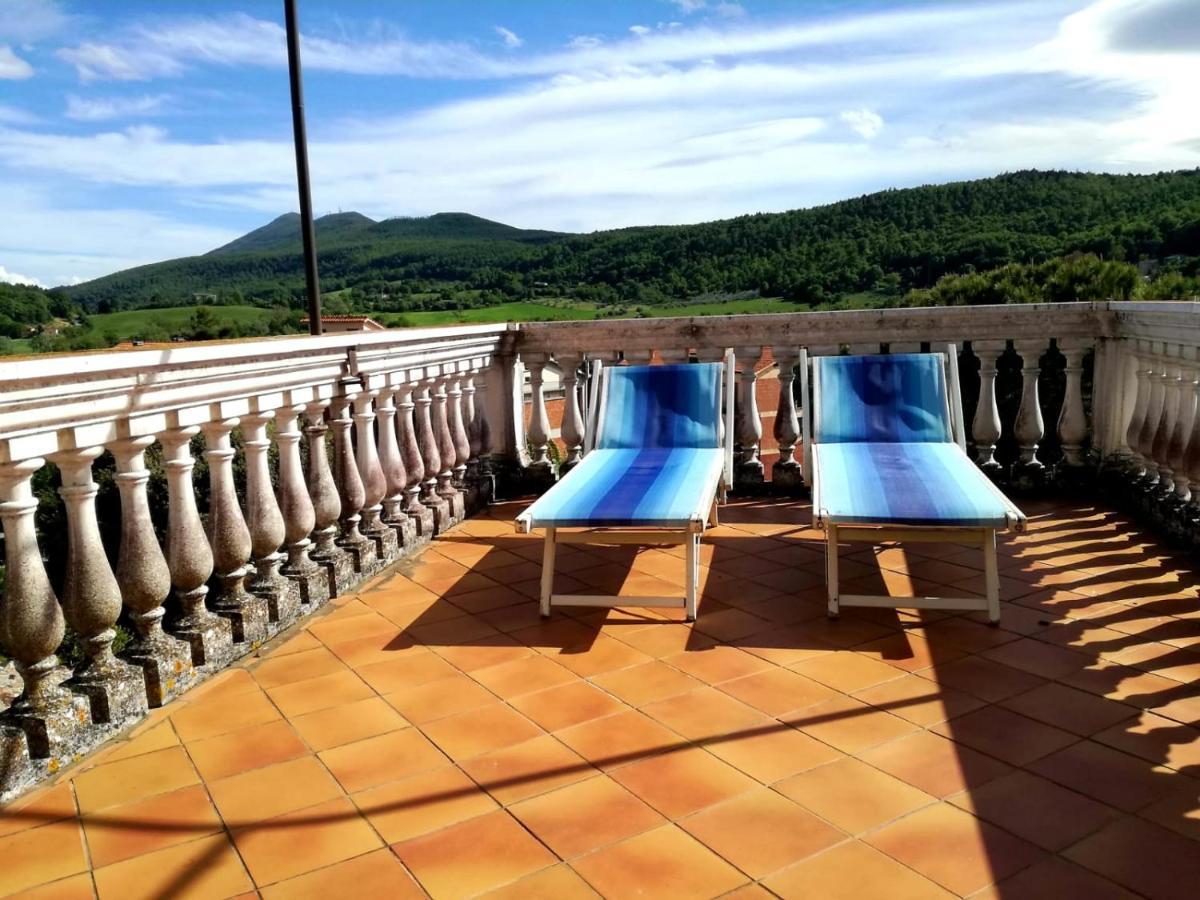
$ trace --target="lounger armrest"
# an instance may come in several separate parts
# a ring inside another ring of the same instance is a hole
[[[514,521],[515,529],[517,533],[526,534],[530,533],[533,529],[532,520],[527,510],[517,516]]]

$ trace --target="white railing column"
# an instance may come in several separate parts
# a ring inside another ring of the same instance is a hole
[[[1036,457],[1038,446],[1044,435],[1044,423],[1041,411],[1039,393],[1040,359],[1047,346],[1043,339],[1015,341],[1014,347],[1022,361],[1022,393],[1014,430],[1019,449],[1018,467],[1030,471],[1042,469],[1042,464]]]
[[[415,415],[416,429],[422,460],[424,477],[420,486],[420,502],[432,511],[434,533],[441,533],[451,525],[451,516],[448,502],[438,494],[438,475],[442,466],[438,440],[431,410],[433,402],[432,391],[437,378],[427,377],[420,384],[415,397]]]
[[[1194,413],[1187,446],[1183,458],[1182,470],[1186,473],[1188,478],[1189,503],[1184,515],[1192,522],[1193,527],[1200,528],[1200,371],[1196,371],[1198,379],[1193,385],[1193,397]]]
[[[772,468],[772,482],[778,489],[793,490],[804,485],[804,474],[800,462],[795,459],[795,447],[801,436],[794,394],[795,368],[799,361],[799,349],[795,347],[774,347],[773,354],[778,367],[779,389],[779,399],[773,432],[779,446],[779,458]]]
[[[578,355],[556,355],[557,361],[562,371],[562,383],[564,394],[564,408],[560,434],[565,447],[565,456],[560,468],[560,475],[567,472],[581,461],[584,436],[584,427],[578,399],[578,370],[581,360]]]
[[[121,498],[121,537],[118,564],[115,573],[124,606],[137,633],[121,656],[142,669],[148,702],[151,707],[159,707],[184,690],[194,678],[191,650],[188,644],[165,633],[163,629],[164,605],[171,591],[171,574],[166,558],[159,544],[151,517],[147,494],[147,485],[150,475],[145,463],[144,451],[155,441],[153,434],[122,439],[110,446],[117,464],[115,479]]]
[[[307,403],[305,410],[307,425],[304,429],[308,448],[307,490],[314,510],[314,528],[312,536],[316,547],[310,553],[310,557],[325,569],[330,597],[343,593],[354,582],[354,559],[336,543],[342,508],[342,502],[332,470],[326,443],[326,435],[330,431],[325,411],[331,402],[325,398]]]
[[[1176,345],[1166,344],[1164,350],[1162,377],[1162,409],[1151,445],[1151,456],[1157,471],[1156,489],[1161,493],[1166,494],[1174,491],[1174,475],[1169,462],[1169,447],[1175,427],[1175,422],[1179,407],[1179,399],[1181,391],[1181,367],[1179,357],[1182,348]]]
[[[995,458],[996,445],[1002,433],[1002,425],[996,395],[997,362],[1007,346],[1004,341],[972,341],[972,349],[980,362],[980,384],[978,400],[972,423],[972,437],[975,444],[976,462],[983,471],[994,471],[1000,469],[1000,464]]]
[[[365,389],[354,400],[354,416],[357,444],[357,461],[360,475],[364,488],[364,505],[362,511],[362,532],[375,543],[377,560],[382,565],[398,556],[398,539],[395,531],[383,521],[383,502],[388,493],[387,479],[379,458],[376,434],[376,414],[373,405],[379,392],[373,385],[364,384]]]
[[[247,591],[267,602],[269,627],[276,630],[290,625],[300,614],[300,593],[297,585],[282,576],[279,572],[286,556],[279,550],[285,539],[285,523],[272,482],[269,464],[270,442],[267,435],[267,423],[275,414],[260,398],[253,401],[253,411],[242,418],[243,446],[246,476],[245,506],[247,523],[251,538],[251,558],[255,573],[246,581]]]
[[[1131,464],[1130,474],[1135,478],[1139,478],[1145,473],[1146,461],[1141,452],[1141,431],[1145,424],[1148,414],[1151,385],[1152,368],[1148,342],[1139,339],[1133,342],[1131,353],[1134,359],[1136,386],[1134,405],[1125,435],[1125,443],[1129,449]]]
[[[397,424],[399,443],[407,478],[405,489],[405,501],[404,512],[414,524],[417,536],[428,538],[434,534],[435,526],[432,510],[421,502],[420,495],[425,473],[420,443],[414,417],[416,388],[406,383],[400,388]]]
[[[471,421],[470,435],[471,443],[471,458],[467,466],[474,471],[468,475],[475,485],[476,504],[486,504],[494,494],[494,476],[492,472],[491,458],[493,433],[490,422],[489,389],[489,374],[499,371],[489,359],[477,368],[472,383],[474,387],[474,411]]]
[[[1195,348],[1184,348],[1180,364],[1180,378],[1176,393],[1176,411],[1171,437],[1166,451],[1167,464],[1171,472],[1176,502],[1184,503],[1189,500],[1191,493],[1187,454],[1197,418],[1196,391],[1199,365]]]
[[[351,556],[355,571],[360,577],[371,574],[376,567],[375,543],[361,533],[362,511],[366,501],[366,491],[358,466],[351,435],[354,422],[350,411],[352,403],[357,394],[357,384],[342,383],[342,393],[331,400],[329,424],[332,430],[334,457],[333,468],[341,503],[339,518],[339,536],[336,543]]]
[[[213,554],[214,578],[218,584],[218,592],[210,604],[213,610],[231,622],[234,642],[254,646],[262,642],[267,636],[269,614],[267,600],[247,593],[245,585],[252,548],[252,538],[237,497],[233,471],[234,450],[231,441],[231,432],[239,423],[239,418],[220,418],[221,412],[218,408],[213,414],[219,417],[202,425],[207,449],[205,455],[209,465],[210,494],[208,532]]]
[[[293,403],[279,407],[275,413],[275,438],[279,454],[279,491],[278,502],[284,525],[283,545],[287,557],[279,573],[295,584],[301,605],[310,609],[330,598],[328,575],[324,568],[309,558],[312,545],[309,536],[316,526],[315,510],[307,488],[300,452],[301,433],[297,426],[297,417],[305,410],[302,405]]]
[[[1065,358],[1065,389],[1063,402],[1057,425],[1057,431],[1061,444],[1065,466],[1078,468],[1084,464],[1083,445],[1088,435],[1088,424],[1082,396],[1082,386],[1083,358],[1088,348],[1087,344],[1079,342],[1063,342],[1059,347]]]
[[[449,431],[454,449],[454,461],[452,482],[461,496],[465,490],[465,480],[470,451],[470,443],[466,425],[468,420],[464,407],[464,381],[468,379],[460,372],[456,372],[449,381],[447,388],[447,415]]]
[[[1139,433],[1137,448],[1144,466],[1144,471],[1141,480],[1146,487],[1156,484],[1158,479],[1158,467],[1154,452],[1154,441],[1164,410],[1166,371],[1164,356],[1165,352],[1165,345],[1159,342],[1151,342],[1147,355],[1147,364],[1149,368],[1147,379],[1149,385],[1146,414]]]
[[[390,382],[394,376],[389,376],[389,384],[380,390],[376,403],[376,431],[379,463],[384,475],[386,490],[382,505],[382,521],[396,533],[397,547],[410,547],[415,543],[416,531],[413,522],[404,511],[407,476],[397,437],[397,409],[393,402],[398,388]]]
[[[553,479],[553,464],[549,457],[550,427],[545,398],[544,379],[545,354],[528,354],[524,359],[529,371],[531,394],[531,416],[527,435],[532,449],[532,457],[528,467],[538,478],[549,481]]]
[[[0,517],[5,533],[5,596],[0,608],[0,635],[23,683],[23,692],[10,708],[9,715],[25,732],[30,757],[45,758],[61,753],[78,724],[75,714],[76,704],[70,692],[61,686],[56,677],[59,662],[55,654],[65,635],[65,617],[49,582],[37,541],[34,518],[38,503],[31,486],[31,478],[44,465],[44,459],[36,458],[0,465]]]
[[[447,503],[451,525],[461,521],[465,514],[463,495],[454,486],[454,470],[457,460],[457,450],[450,427],[448,395],[448,383],[450,379],[443,369],[441,374],[435,379],[432,391],[432,423],[437,443],[440,465],[437,475],[437,494]]]
[[[172,428],[159,436],[164,449],[164,465],[168,486],[168,531],[166,552],[173,592],[179,607],[176,614],[169,613],[165,622],[168,631],[190,645],[193,666],[205,666],[211,670],[224,666],[234,658],[231,622],[210,612],[206,605],[207,583],[214,569],[213,554],[196,506],[193,473],[195,462],[190,450],[190,441],[200,430],[194,426]]]
[[[736,413],[736,449],[739,455],[735,471],[735,483],[740,487],[761,485],[763,481],[763,466],[759,453],[762,431],[762,424],[757,405],[756,388],[757,376],[755,368],[762,354],[762,347],[740,347],[735,349],[740,389]]]

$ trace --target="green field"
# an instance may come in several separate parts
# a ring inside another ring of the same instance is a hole
[[[390,327],[423,327],[462,324],[478,324],[510,322],[579,320],[596,318],[595,310],[590,308],[556,306],[526,301],[516,301],[489,307],[461,310],[376,314],[375,319]]]
[[[198,307],[192,306],[158,309],[140,309],[112,313],[91,315],[90,320],[95,330],[102,334],[110,334],[120,340],[126,339],[142,331],[150,324],[157,324],[169,332],[186,325]],[[240,323],[253,322],[268,318],[272,310],[249,306],[211,306],[213,313],[220,320]]]

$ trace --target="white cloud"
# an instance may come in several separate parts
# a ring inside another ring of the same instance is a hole
[[[571,38],[568,42],[566,46],[571,49],[576,50],[590,50],[599,47],[604,43],[602,38],[596,35],[578,35]]]
[[[35,124],[38,120],[37,117],[23,109],[7,105],[0,104],[0,124],[25,125]]]
[[[33,67],[25,60],[20,57],[7,45],[0,45],[0,80],[20,80],[30,78],[34,73]]]
[[[682,14],[689,15],[705,8],[706,6],[706,0],[667,0],[673,5],[679,9]]]
[[[714,13],[721,18],[732,19],[737,19],[747,17],[747,11],[739,3],[733,2],[719,2],[713,9]]]
[[[35,278],[7,270],[4,266],[0,265],[0,282],[19,285],[28,285],[40,287],[47,287],[44,283]]]
[[[850,129],[866,140],[874,139],[883,128],[884,120],[877,112],[867,108],[860,108],[841,112],[839,117]]]
[[[80,121],[101,121],[119,118],[126,118],[156,114],[161,111],[164,105],[170,98],[166,95],[147,95],[128,97],[85,98],[69,93],[67,100],[66,117]]]
[[[643,37],[652,32],[652,29],[644,25],[636,24],[628,28],[629,32],[639,37]]]
[[[513,48],[521,47],[524,43],[523,39],[509,29],[498,25],[493,28],[501,38],[506,47]]]

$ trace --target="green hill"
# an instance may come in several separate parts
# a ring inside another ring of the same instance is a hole
[[[1079,252],[1117,261],[1168,260],[1186,275],[1194,275],[1200,252],[1200,170],[1145,175],[1113,175],[1028,171],[973,181],[882,192],[820,207],[682,226],[643,227],[580,235],[524,230],[459,212],[375,222],[354,212],[323,217],[316,225],[323,290],[358,289],[361,298],[379,298],[373,310],[401,312],[430,307],[408,305],[402,293],[473,292],[495,302],[545,295],[567,296],[606,307],[621,304],[666,305],[680,300],[754,294],[817,304],[868,293],[884,298],[934,286],[943,275],[988,271],[1011,264],[1037,264]],[[134,268],[59,291],[91,310],[190,304],[194,293],[215,293],[227,302],[297,303],[304,290],[296,215],[284,216],[209,254]]]

